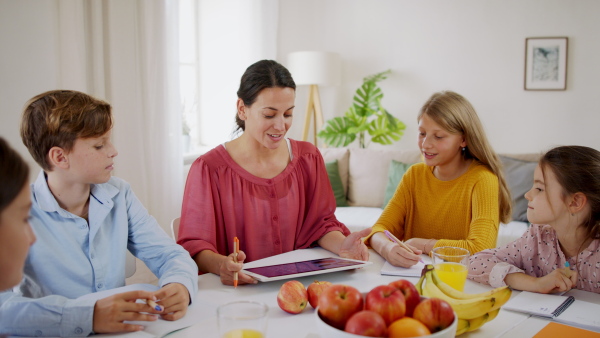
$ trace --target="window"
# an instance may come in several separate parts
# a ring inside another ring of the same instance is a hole
[[[184,157],[192,158],[224,142],[231,140],[235,127],[237,92],[241,76],[248,66],[261,59],[275,59],[278,12],[277,0],[179,0],[179,60],[180,90],[182,113],[182,133],[184,140]]]

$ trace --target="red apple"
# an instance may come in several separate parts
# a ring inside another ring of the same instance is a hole
[[[365,305],[365,309],[368,310],[374,311],[380,314],[388,326],[394,321],[403,317],[406,311],[405,299],[401,291],[390,285],[381,285],[372,289],[366,296]]]
[[[417,290],[414,284],[409,281],[404,279],[400,279],[389,284],[389,285],[394,287],[402,292],[404,296],[406,305],[406,316],[412,317],[413,315],[414,309],[420,301],[420,295]]]
[[[350,286],[338,284],[334,284],[322,291],[318,301],[319,307],[318,312],[322,319],[328,324],[341,330],[344,330],[346,323],[351,316],[357,312],[363,310],[363,299],[361,293],[355,288]]]
[[[345,331],[351,333],[358,335],[370,337],[383,337],[387,336],[387,326],[383,318],[376,312],[367,310],[363,310],[356,313],[350,317],[345,326]]]
[[[332,283],[327,281],[319,281],[315,280],[314,282],[309,285],[307,289],[308,295],[308,299],[310,304],[313,308],[317,308],[318,304],[318,298],[320,294],[321,294],[323,290],[332,285]]]
[[[296,314],[302,312],[306,306],[308,302],[308,294],[306,289],[302,283],[296,280],[292,280],[287,282],[282,285],[280,289],[277,297],[277,301],[280,308],[287,312],[292,314]]]
[[[440,331],[451,325],[454,320],[454,312],[450,304],[444,300],[437,298],[429,298],[421,301],[414,309],[413,318],[418,320],[427,326],[432,333]]]

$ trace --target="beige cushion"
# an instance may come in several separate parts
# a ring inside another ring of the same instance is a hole
[[[349,169],[348,202],[350,206],[377,207],[381,207],[383,203],[387,181],[389,167],[391,160],[395,160],[399,162],[413,164],[421,161],[421,153],[417,150],[392,150],[358,149],[350,149]]]
[[[319,150],[323,156],[324,162],[332,162],[336,160],[338,161],[337,165],[338,165],[339,174],[344,188],[344,193],[348,193],[349,167],[349,152],[348,148],[319,148]]]

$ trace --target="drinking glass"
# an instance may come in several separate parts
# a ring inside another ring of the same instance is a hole
[[[262,338],[266,337],[268,306],[264,303],[249,301],[237,301],[222,305],[217,308],[217,316],[219,331],[220,338]]]
[[[463,292],[468,273],[468,261],[470,253],[466,249],[455,247],[439,247],[432,250],[431,255],[433,265],[438,276],[441,280],[455,289]]]

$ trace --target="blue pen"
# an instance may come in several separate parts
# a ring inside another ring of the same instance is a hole
[[[414,253],[408,246],[397,238],[390,232],[387,230],[385,230],[384,233],[391,241],[396,243],[405,249],[413,253]],[[421,258],[419,261],[424,264],[425,264],[423,260]]]
[[[162,307],[153,301],[151,300],[146,300],[146,303],[152,307],[157,311],[162,311],[163,309]]]

